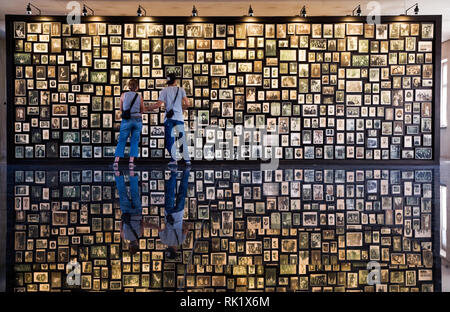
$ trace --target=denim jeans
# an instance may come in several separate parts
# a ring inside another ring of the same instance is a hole
[[[187,194],[188,182],[190,169],[185,169],[182,176],[177,196],[175,198],[177,180],[176,182],[177,173],[176,171],[172,172],[170,178],[166,182],[165,205],[165,213],[169,214],[177,212],[184,210],[186,194]]]
[[[115,157],[124,157],[124,153],[125,147],[127,140],[131,132],[130,147],[130,157],[138,157],[138,149],[141,131],[142,129],[142,118],[132,118],[130,119],[123,119],[121,123],[120,129],[120,133],[118,143],[115,152]]]
[[[139,177],[137,175],[129,177],[130,183],[130,198],[128,195],[123,175],[116,177],[115,178],[116,185],[119,196],[120,208],[123,213],[129,213],[133,215],[142,214],[142,209],[141,198],[140,198],[138,181]]]
[[[183,156],[183,159],[187,161],[190,160],[184,127],[184,122],[176,120],[168,119],[164,122],[165,128],[165,133],[166,147],[168,151],[171,156],[171,160],[179,160],[177,156],[177,143],[181,143],[180,150]],[[180,140],[182,142],[175,142]],[[177,135],[177,141],[175,139]]]

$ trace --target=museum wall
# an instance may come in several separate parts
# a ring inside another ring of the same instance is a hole
[[[441,150],[440,154],[441,158],[448,159],[450,159],[450,140],[449,142],[450,134],[450,129],[448,125],[446,128],[441,128],[440,132],[441,132],[440,136],[441,144]],[[442,43],[442,59],[448,59],[449,63],[450,61],[450,40],[445,41],[447,42]],[[447,121],[450,121],[450,109],[447,102]],[[450,88],[447,88],[447,97],[448,101],[450,101]],[[447,73],[447,79],[450,80],[450,73],[448,70]]]
[[[130,78],[138,79],[145,105],[157,100],[161,89],[165,87],[165,76],[170,72],[175,73],[191,101],[191,108],[184,112],[190,154],[193,159],[294,159],[315,161],[348,160],[373,161],[386,160],[416,161],[433,160],[434,130],[433,92],[435,69],[435,33],[434,20],[407,19],[404,23],[394,18],[378,25],[364,23],[364,18],[343,24],[342,19],[303,23],[287,22],[286,18],[260,20],[250,23],[237,18],[193,22],[188,19],[165,19],[150,23],[136,23],[136,19],[122,20],[104,18],[99,22],[69,25],[59,21],[40,22],[20,16],[14,18],[10,36],[14,52],[8,61],[14,64],[11,76],[14,110],[10,112],[11,142],[11,160],[42,159],[107,159],[113,157],[120,121],[120,96]],[[162,159],[168,156],[164,148],[163,109],[144,113],[140,157],[146,159]]]

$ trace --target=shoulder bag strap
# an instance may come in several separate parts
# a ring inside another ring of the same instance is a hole
[[[132,108],[138,96],[138,95],[137,91],[133,99],[129,109],[131,111]]]
[[[179,87],[177,87],[177,90],[176,95],[173,101],[172,106],[174,107],[176,101],[179,91]]]

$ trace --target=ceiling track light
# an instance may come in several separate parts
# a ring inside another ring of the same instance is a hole
[[[32,7],[38,11],[39,12],[38,15],[41,15],[41,10],[37,7],[34,5],[30,3],[29,2],[26,8],[26,14],[28,15],[32,15]]]
[[[195,6],[195,4],[193,7],[191,16],[193,17],[197,17],[198,16],[198,12]]]
[[[88,6],[84,4],[83,5],[82,16],[87,16],[88,14],[88,10],[87,10],[88,8],[91,12],[91,15],[94,15],[94,10]]]
[[[416,15],[418,15],[419,11],[418,3],[417,3],[413,5],[406,10],[404,15],[408,15],[408,11],[412,9],[413,7],[414,9],[415,16]]]
[[[306,7],[305,5],[304,5],[301,10],[300,12],[300,16],[304,18],[307,16]]]
[[[253,17],[254,16],[254,12],[251,5],[250,4],[248,11],[248,16]]]
[[[359,4],[358,6],[353,9],[352,12],[352,16],[355,16],[355,10],[356,12],[356,16],[361,16],[361,12],[362,12]]]
[[[146,9],[140,5],[139,4],[137,11],[137,15],[138,17],[145,16],[146,16],[147,12],[146,14]],[[144,13],[141,12],[143,11]]]

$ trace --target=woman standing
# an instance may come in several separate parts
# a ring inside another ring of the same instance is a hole
[[[142,96],[138,93],[138,81],[135,79],[130,79],[128,83],[129,91],[122,94],[120,100],[120,109],[122,113],[127,110],[130,110],[130,118],[126,119],[122,118],[118,143],[115,152],[115,157],[114,166],[117,167],[120,159],[124,157],[124,151],[127,140],[131,133],[130,146],[130,154],[129,165],[132,169],[134,166],[134,160],[138,155],[138,148],[142,126],[142,113],[144,109],[143,100]]]

